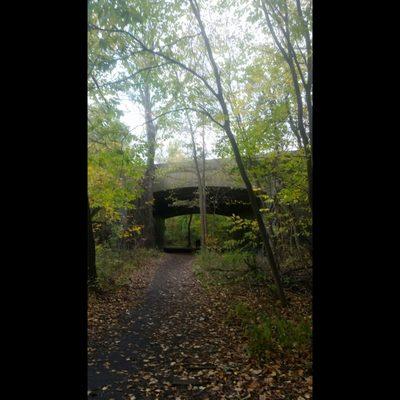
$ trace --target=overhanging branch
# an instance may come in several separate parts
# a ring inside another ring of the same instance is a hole
[[[102,85],[99,86],[101,87],[108,86],[120,83],[130,79],[143,72],[153,69],[159,68],[163,66],[171,64],[170,62],[166,62],[164,63],[163,63],[147,67],[143,68],[138,70],[132,74],[128,76],[126,76],[122,78],[112,82],[108,82]]]
[[[146,46],[141,40],[131,33],[122,29],[115,28],[113,29],[102,28],[92,24],[89,24],[89,29],[98,30],[107,32],[112,33],[119,33],[127,35],[131,38],[144,50],[150,53],[158,56],[163,58],[171,63],[175,64],[179,66],[196,77],[201,80],[211,93],[218,99],[219,97],[218,93],[216,92],[208,82],[206,78],[201,75],[196,71],[185,64],[160,51],[157,51]]]

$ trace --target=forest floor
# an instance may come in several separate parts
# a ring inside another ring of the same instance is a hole
[[[161,258],[136,273],[132,278],[130,286],[110,295],[105,295],[89,299],[88,384],[88,398],[113,400],[152,399],[253,399],[263,400],[288,399],[301,400],[310,399],[312,384],[310,354],[293,354],[273,357],[262,363],[250,358],[245,352],[243,336],[236,327],[226,323],[230,299],[228,294],[222,290],[208,290],[202,286],[193,271],[194,255],[182,254],[163,254]],[[293,313],[305,312],[299,308],[296,294],[289,297],[293,306]]]

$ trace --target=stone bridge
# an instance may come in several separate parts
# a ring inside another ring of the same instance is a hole
[[[199,208],[197,192],[198,188],[197,179],[194,163],[192,161],[162,164],[157,165],[155,182],[154,183],[154,217],[167,218],[182,215],[199,213]],[[248,217],[252,215],[252,211],[244,184],[237,170],[236,164],[230,160],[215,159],[205,161],[205,180],[207,191],[207,213],[229,216],[233,214]]]
[[[157,164],[154,186],[154,202],[153,213],[156,223],[156,240],[159,246],[162,246],[166,218],[182,215],[199,214],[198,186],[195,166],[193,161]],[[214,159],[205,161],[205,179],[207,191],[207,213],[228,216],[235,214],[245,218],[252,218],[253,214],[246,189],[233,160],[221,159]]]

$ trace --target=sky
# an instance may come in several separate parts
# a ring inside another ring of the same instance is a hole
[[[140,105],[128,99],[124,98],[121,102],[119,107],[124,113],[123,117],[121,117],[121,121],[131,129],[134,134],[144,138],[146,134],[145,131],[145,121],[143,112],[141,109]],[[206,158],[209,159],[216,158],[215,152],[213,151],[215,147],[217,136],[215,131],[209,128],[205,130],[205,136]],[[156,162],[161,162],[163,154],[165,157],[168,146],[175,140],[180,140],[175,137],[165,138],[159,142],[161,146],[158,150],[156,156]],[[189,139],[189,131],[188,133],[188,141]]]

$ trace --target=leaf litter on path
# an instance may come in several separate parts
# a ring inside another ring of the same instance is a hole
[[[96,305],[102,310],[96,312],[96,307],[92,305],[91,329],[89,333],[88,374],[89,398],[122,400],[131,399],[254,399],[263,400],[311,398],[312,377],[305,373],[304,359],[296,355],[272,358],[262,365],[248,357],[244,350],[244,338],[240,331],[226,324],[228,308],[227,294],[222,291],[205,290],[199,283],[192,270],[193,256],[182,254],[166,254],[161,260],[136,276],[136,286],[148,288],[131,296],[125,292],[122,297],[131,299],[123,301],[117,294],[116,298]]]

